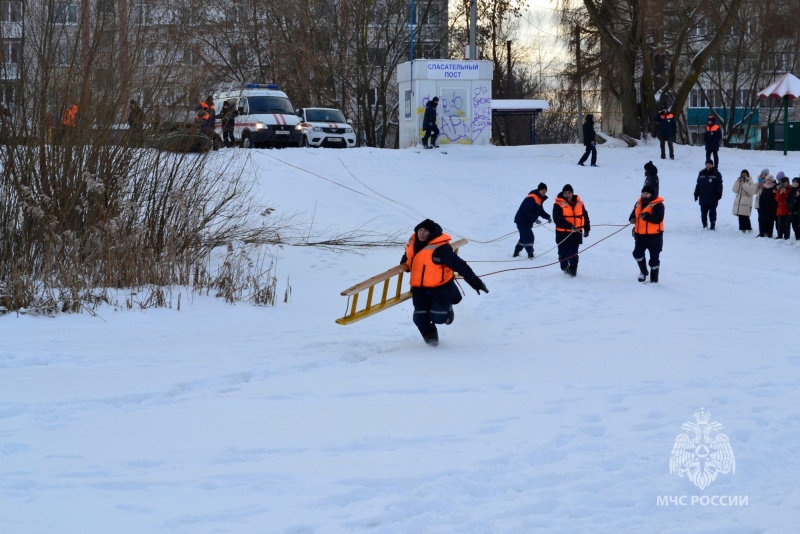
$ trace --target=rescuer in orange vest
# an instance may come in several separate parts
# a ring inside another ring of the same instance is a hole
[[[443,233],[441,227],[430,219],[426,219],[416,226],[406,245],[406,249],[401,261],[410,273],[410,285],[414,309],[413,320],[426,343],[432,346],[437,346],[439,341],[436,324],[452,324],[454,317],[453,306],[461,301],[462,295],[455,282],[454,271],[461,275],[466,282],[480,294],[481,290],[488,293],[486,286],[462,258],[458,256],[450,245],[451,236]]]
[[[659,278],[660,262],[659,256],[663,246],[664,218],[665,211],[663,198],[654,194],[654,190],[649,184],[642,187],[641,196],[637,201],[629,217],[629,222],[634,225],[633,234],[635,241],[635,246],[632,254],[640,269],[639,282],[646,282],[649,273],[651,283],[657,283]],[[645,251],[650,251],[650,258],[649,262],[650,272],[648,272]]]
[[[579,196],[574,194],[573,188],[570,184],[566,184],[556,198],[553,208],[553,220],[556,226],[555,240],[558,246],[558,255],[562,271],[572,277],[576,277],[579,258],[578,251],[584,237],[588,237],[590,228],[589,214]]]
[[[544,210],[543,203],[547,198],[547,185],[542,182],[523,199],[515,215],[514,222],[517,226],[520,237],[516,245],[512,256],[517,258],[524,247],[530,260],[534,257],[534,244],[535,238],[532,229],[533,225],[538,221],[540,217],[545,218],[548,222],[552,222],[552,218]]]
[[[718,152],[720,147],[720,143],[722,138],[722,133],[719,125],[716,124],[716,120],[714,115],[710,115],[707,120],[707,125],[704,134],[704,139],[706,155],[706,160],[713,158],[714,164],[714,168],[718,169],[719,159]]]
[[[667,143],[669,148],[669,155],[670,159],[674,159],[674,153],[673,142],[676,132],[676,124],[674,116],[665,105],[656,117],[657,127],[657,135],[660,145],[661,159],[665,159],[665,143]]]
[[[69,127],[75,127],[77,124],[78,107],[76,104],[72,104],[67,107],[63,114],[62,119],[62,126]]]

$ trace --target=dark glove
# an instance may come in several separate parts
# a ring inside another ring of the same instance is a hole
[[[483,291],[488,294],[488,290],[484,282],[482,281],[478,278],[476,278],[474,282],[469,284],[471,287],[476,290],[476,291],[480,296],[480,292]]]
[[[631,217],[629,220],[630,225],[631,224],[635,224],[635,218]]]
[[[548,225],[549,224],[553,223],[553,222],[552,218],[551,218],[547,220]]]
[[[576,227],[574,226],[575,225],[571,226],[571,232],[576,232],[578,231]]]
[[[585,230],[583,234],[584,239],[585,238],[588,238],[589,234],[589,231],[587,230]]]
[[[640,215],[640,218],[645,221],[649,221],[649,218],[650,214],[645,212]]]

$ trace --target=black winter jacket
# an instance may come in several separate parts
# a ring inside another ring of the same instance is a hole
[[[718,170],[713,168],[709,170],[704,168],[699,174],[694,192],[695,201],[699,199],[701,205],[716,205],[719,199],[721,199],[723,192],[723,184],[722,177]]]
[[[533,198],[527,195],[520,205],[514,219],[514,223],[524,225],[531,227],[538,221],[539,217],[552,221],[551,216],[545,212],[543,205],[548,198],[547,196],[541,197],[538,190],[534,190],[529,193],[535,195],[541,199],[542,205],[538,204]]]

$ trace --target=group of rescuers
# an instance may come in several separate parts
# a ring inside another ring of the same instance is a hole
[[[435,346],[439,343],[437,324],[452,324],[454,317],[453,306],[462,300],[461,292],[455,281],[454,273],[458,273],[479,295],[481,291],[488,293],[486,285],[450,246],[451,236],[443,232],[440,225],[428,218],[417,225],[407,243],[400,263],[409,272],[413,307],[413,321],[427,344]],[[531,191],[522,202],[514,218],[520,237],[512,256],[518,258],[523,248],[530,259],[534,257],[534,238],[532,228],[541,218],[556,224],[555,237],[561,269],[567,275],[575,277],[577,273],[579,247],[590,232],[589,214],[583,202],[569,184],[564,185],[554,203],[551,218],[542,207],[547,198],[547,185],[541,182],[536,189]],[[659,257],[663,244],[664,218],[664,201],[658,194],[658,177],[645,166],[645,183],[629,217],[629,222],[634,225],[633,232],[635,243],[633,255],[640,269],[638,282],[646,282],[649,276],[651,283],[658,283],[660,261]],[[646,252],[650,252],[650,260],[646,262]]]

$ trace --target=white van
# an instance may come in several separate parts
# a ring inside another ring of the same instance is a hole
[[[355,147],[356,139],[351,120],[346,120],[342,112],[338,109],[326,108],[301,108],[296,111],[302,122],[299,127],[303,133],[302,146],[342,148]]]
[[[213,95],[216,113],[220,115],[224,101],[228,101],[238,113],[235,119],[234,138],[243,148],[268,147],[300,147],[302,140],[302,131],[297,127],[300,122],[288,97],[276,84],[259,84],[252,83],[231,87]],[[222,136],[222,122],[218,117],[216,124],[216,132]]]

